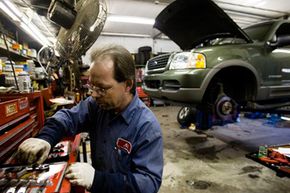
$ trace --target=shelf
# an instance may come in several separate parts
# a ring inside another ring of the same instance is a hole
[[[7,50],[3,45],[0,45],[0,56],[3,57],[8,57],[8,54],[10,54],[12,60],[20,61],[31,60],[36,61],[36,59],[26,55],[22,55],[20,54],[16,51],[12,49],[9,49],[9,53]]]
[[[37,50],[41,49],[42,45],[40,43],[29,36],[26,31],[21,28],[20,28],[18,23],[14,21],[9,17],[2,12],[0,12],[0,22],[5,30],[6,33],[4,33],[9,35],[7,36],[13,39],[18,41],[17,42],[22,44],[25,43],[29,45],[29,48],[33,48]],[[6,48],[3,46],[2,46],[2,47]]]
[[[31,80],[34,81],[34,80],[37,81],[47,81],[49,79],[45,77],[46,78],[32,78],[31,76]]]

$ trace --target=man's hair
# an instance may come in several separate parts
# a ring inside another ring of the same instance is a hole
[[[91,53],[91,60],[92,62],[99,58],[106,57],[104,56],[109,56],[112,60],[114,64],[114,79],[118,82],[123,82],[127,80],[133,80],[133,84],[131,89],[130,91],[134,96],[135,94],[136,87],[135,72],[135,66],[134,61],[132,56],[127,49],[122,46],[113,44],[110,44],[105,46],[97,48]]]

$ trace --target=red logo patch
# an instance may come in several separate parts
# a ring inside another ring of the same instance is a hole
[[[124,139],[120,138],[118,138],[116,144],[118,149],[122,149],[126,151],[129,155],[130,154],[132,149],[132,144],[128,141]]]

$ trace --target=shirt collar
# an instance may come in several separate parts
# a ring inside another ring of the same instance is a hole
[[[132,100],[128,106],[121,114],[121,115],[127,124],[129,125],[129,124],[134,116],[134,115],[137,111],[137,110],[139,107],[140,106],[138,98],[139,98],[137,94],[135,94]]]

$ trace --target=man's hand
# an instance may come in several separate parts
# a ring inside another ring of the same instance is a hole
[[[41,139],[35,138],[29,138],[22,142],[18,148],[18,150],[16,156],[17,161],[18,161],[21,163],[26,163],[31,164],[35,163],[40,164],[44,162],[47,158],[51,148],[51,145],[46,141]]]
[[[95,170],[90,164],[86,163],[83,163],[77,162],[75,163],[70,165],[68,168],[66,172],[66,176],[65,177],[69,179],[70,183],[81,186],[87,189],[88,191],[91,187],[94,179],[95,171]]]

